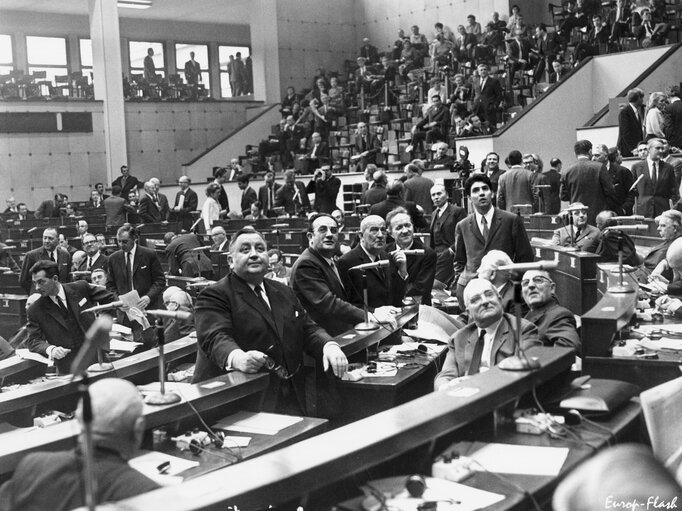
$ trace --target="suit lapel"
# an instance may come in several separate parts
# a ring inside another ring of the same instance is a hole
[[[488,238],[486,241],[486,246],[488,243],[488,241],[492,239],[496,234],[496,231],[499,229],[501,222],[499,210],[495,209],[494,213],[489,230]]]
[[[503,314],[501,321],[497,329],[491,350],[491,359],[490,361],[491,367],[495,365],[495,361],[497,360],[497,354],[504,343],[507,339],[511,338],[510,335],[511,335],[508,322],[505,315]]]
[[[486,241],[481,232],[479,228],[475,213],[471,213],[470,219],[471,229],[474,235],[475,235],[482,245],[486,246]]]
[[[50,297],[45,297],[45,311],[49,314],[58,322],[64,327],[67,328],[66,321],[62,314],[61,310],[59,308]]]
[[[241,281],[238,277],[234,277],[236,282],[239,282],[240,285],[236,286],[236,292],[241,295],[242,300],[261,314],[273,331],[274,332],[279,335],[279,331],[275,322],[272,311],[267,309],[265,305],[258,299],[254,291],[253,292],[246,282]],[[268,295],[272,308],[274,299]]]
[[[270,284],[267,279],[263,281],[263,286],[268,296],[271,308],[271,316],[280,341],[284,338],[283,330],[285,319],[284,315],[285,315],[284,305],[286,301],[285,297],[280,292],[280,291]],[[291,321],[294,318],[290,318]]]
[[[79,300],[77,294],[73,290],[66,286],[62,286],[64,290],[65,294],[66,300],[70,309],[73,313],[74,318],[81,328],[83,327],[81,321],[81,317]]]

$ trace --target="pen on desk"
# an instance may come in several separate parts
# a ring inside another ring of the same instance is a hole
[[[170,470],[170,461],[165,461],[156,467],[159,474],[167,474]]]

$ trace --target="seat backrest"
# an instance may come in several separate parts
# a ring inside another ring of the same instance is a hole
[[[640,394],[641,403],[652,446],[653,452],[659,460],[665,463],[682,447],[682,430],[679,426],[682,422],[682,376],[645,391]]]

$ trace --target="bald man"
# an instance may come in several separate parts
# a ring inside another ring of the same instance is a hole
[[[193,219],[192,213],[198,210],[198,197],[195,191],[190,188],[191,180],[188,176],[181,176],[178,180],[178,184],[180,188],[176,195],[172,211],[175,213],[176,217],[182,224],[183,229],[187,230],[191,227]]]
[[[159,488],[157,484],[129,466],[127,462],[135,453],[141,442],[144,432],[143,402],[137,389],[131,382],[107,377],[92,384],[89,389],[92,407],[92,426],[94,450],[94,475],[97,491],[95,498],[96,504],[124,499]],[[82,477],[82,457],[80,448],[67,451],[30,453],[20,462],[11,478],[0,490],[0,510],[45,511],[65,511],[85,505]],[[78,420],[82,423],[82,409],[80,405],[77,411]]]

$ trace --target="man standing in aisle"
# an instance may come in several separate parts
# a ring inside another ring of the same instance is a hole
[[[651,138],[647,144],[647,155],[646,159],[633,165],[632,170],[637,187],[638,200],[635,214],[644,216],[648,218],[655,218],[665,211],[672,208],[679,199],[679,191],[672,166],[660,159],[665,147],[663,141],[657,138]]]
[[[332,169],[330,165],[324,165],[314,173],[313,178],[306,187],[306,192],[315,194],[313,209],[318,212],[323,213],[331,213],[336,207],[337,196],[342,183],[339,178],[333,175]]]
[[[448,284],[454,275],[453,266],[453,252],[448,249],[455,244],[455,227],[459,221],[467,217],[464,209],[449,202],[447,193],[443,185],[438,184],[431,188],[431,196],[434,206],[430,228],[430,238],[431,248],[437,253],[437,265],[435,278],[440,288]]]
[[[52,260],[57,264],[59,281],[65,283],[70,281],[71,256],[68,251],[58,246],[59,240],[59,236],[56,228],[46,228],[42,234],[43,246],[39,248],[27,252],[24,258],[19,279],[20,286],[30,295],[34,290],[30,270],[33,265],[40,260]]]
[[[178,184],[180,188],[176,195],[172,210],[176,215],[182,224],[183,229],[187,230],[191,227],[193,219],[191,213],[198,210],[198,197],[195,191],[190,188],[191,181],[188,176],[181,176],[178,180]]]
[[[128,197],[130,191],[137,191],[137,189],[142,187],[143,183],[138,180],[135,176],[130,175],[128,165],[122,165],[120,169],[121,175],[112,182],[112,188],[117,185],[121,187],[120,196],[124,198]]]
[[[265,216],[270,217],[275,216],[274,210],[275,204],[275,199],[277,192],[281,187],[281,185],[275,182],[275,174],[273,170],[268,170],[265,175],[264,180],[264,185],[261,186],[258,191],[258,201],[261,203],[263,212]]]

